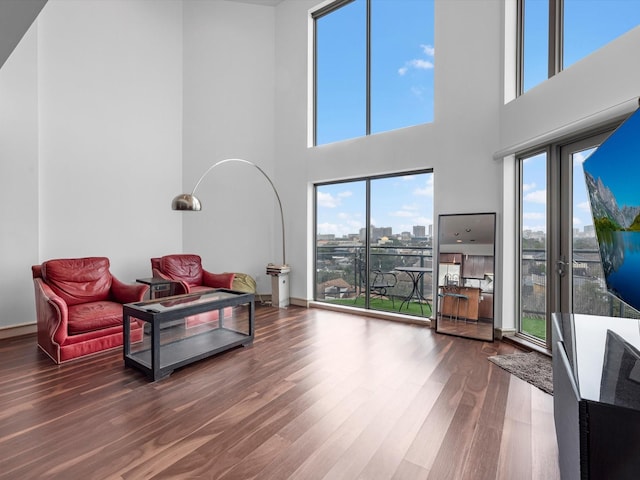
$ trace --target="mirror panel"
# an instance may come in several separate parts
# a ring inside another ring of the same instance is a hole
[[[488,341],[494,341],[494,294],[493,290],[495,266],[495,213],[440,215],[438,225],[438,252],[437,256],[438,286],[436,305],[436,332]]]

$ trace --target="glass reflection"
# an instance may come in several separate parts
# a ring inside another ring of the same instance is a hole
[[[490,341],[494,339],[494,297],[495,213],[479,214],[440,215],[439,219],[438,236],[439,241],[438,254],[438,282],[436,328],[437,332]]]

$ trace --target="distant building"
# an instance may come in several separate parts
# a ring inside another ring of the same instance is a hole
[[[371,226],[370,231],[370,241],[376,242],[383,237],[392,237],[392,227],[379,227]],[[366,228],[362,228],[359,235],[360,241],[364,243],[366,239]]]
[[[320,241],[330,241],[335,240],[335,234],[318,234],[317,236],[317,240]]]
[[[425,226],[413,226],[413,235],[416,237],[423,237],[426,235],[426,231]]]

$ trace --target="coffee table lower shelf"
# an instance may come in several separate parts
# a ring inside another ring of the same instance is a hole
[[[159,367],[154,370],[152,363],[152,348],[135,352],[131,352],[124,357],[125,365],[136,368],[144,372],[150,379],[154,381],[170,375],[175,369],[239,346],[246,346],[252,343],[252,336],[224,328],[220,328],[174,341],[161,346],[159,354]]]

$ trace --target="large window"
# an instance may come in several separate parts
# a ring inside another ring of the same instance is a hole
[[[636,0],[519,0],[520,54],[518,84],[519,93],[523,93],[590,54],[601,47],[640,24],[640,1]]]
[[[339,0],[313,14],[315,21],[314,146],[433,121],[433,86],[434,52],[433,0]]]
[[[432,267],[433,201],[433,172],[418,172],[402,175],[367,178],[349,181],[315,185],[316,239],[315,300],[337,304],[428,317],[432,314],[432,275],[425,275],[420,280],[421,298],[412,295],[414,283],[407,273],[397,271],[396,267]]]

